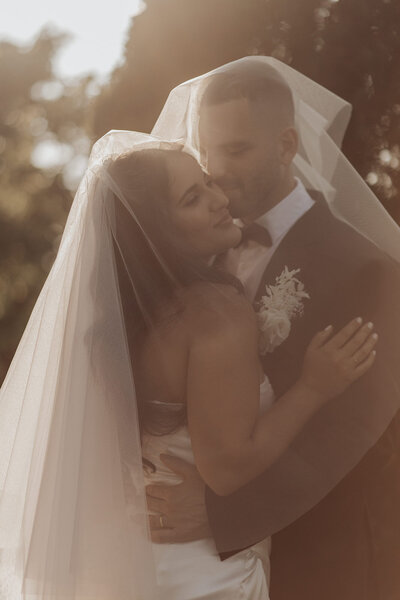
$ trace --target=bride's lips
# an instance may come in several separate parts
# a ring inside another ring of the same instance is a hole
[[[233,218],[232,217],[228,211],[224,211],[224,213],[222,217],[220,219],[215,225],[215,227],[221,226],[223,225],[230,224],[233,222]]]

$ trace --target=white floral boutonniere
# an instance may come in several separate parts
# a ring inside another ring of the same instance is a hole
[[[284,271],[276,279],[275,285],[266,285],[266,295],[262,296],[258,306],[257,312],[260,331],[259,349],[262,355],[271,352],[288,338],[291,330],[291,322],[294,318],[303,314],[304,310],[304,299],[310,299],[309,294],[305,291],[303,283],[294,276],[300,272],[300,268],[290,271],[286,265]]]

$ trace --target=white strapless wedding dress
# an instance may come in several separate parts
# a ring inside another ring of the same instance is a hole
[[[153,544],[160,600],[268,600],[270,542],[269,538],[221,562],[212,537],[192,542],[176,544]],[[194,460],[189,433],[187,427],[183,427],[174,433],[162,436],[146,435],[143,440],[143,455],[156,466],[156,473],[146,472],[146,483],[162,482],[175,485],[181,481],[176,474],[168,470],[160,460],[159,455],[165,453],[175,456],[194,464]],[[266,411],[274,401],[274,392],[266,377],[260,387],[260,412]],[[171,410],[180,405],[171,404]]]

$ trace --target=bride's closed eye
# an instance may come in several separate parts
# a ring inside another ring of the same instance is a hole
[[[199,194],[193,194],[187,198],[184,204],[184,206],[192,206],[196,204],[199,199]]]
[[[185,201],[185,206],[192,206],[197,203],[201,195],[200,193],[194,193],[188,197],[186,203]],[[205,180],[205,184],[206,186],[211,188],[215,186],[216,185],[213,179],[209,177],[208,176]]]

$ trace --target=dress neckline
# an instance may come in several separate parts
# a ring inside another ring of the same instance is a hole
[[[179,407],[185,406],[185,403],[181,402],[170,402],[155,400],[149,400],[148,402],[152,404],[162,405],[166,406]],[[266,375],[264,373],[264,377],[260,383],[260,387],[262,390],[265,386],[269,385],[269,381]]]

